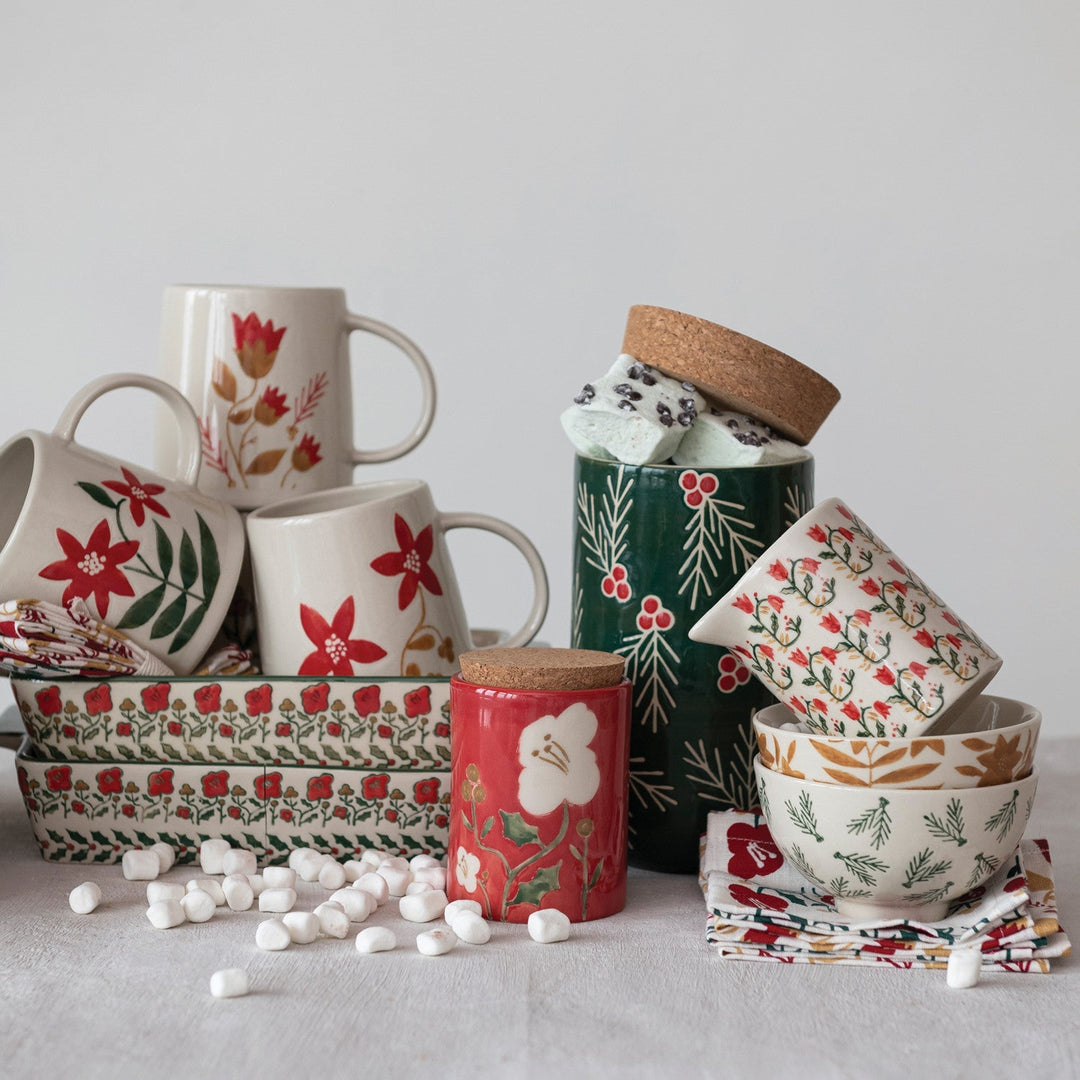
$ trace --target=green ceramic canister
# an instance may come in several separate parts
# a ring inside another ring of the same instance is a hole
[[[751,719],[756,710],[775,703],[775,699],[728,650],[690,641],[686,633],[707,609],[729,591],[760,554],[813,505],[813,459],[806,458],[778,465],[710,469],[663,465],[635,466],[580,456],[576,457],[572,646],[621,654],[634,687],[630,752],[629,862],[636,867],[674,872],[697,872],[700,840],[709,811],[756,804]]]

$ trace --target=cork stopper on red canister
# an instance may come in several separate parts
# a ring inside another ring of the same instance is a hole
[[[528,690],[587,690],[618,685],[623,678],[624,658],[612,653],[594,650],[541,647],[491,648],[462,653],[459,657],[463,679],[473,684],[496,688]]]
[[[754,339],[720,325],[673,310],[645,305],[630,307],[621,351],[669,375],[694,384],[700,392],[724,409],[739,412],[763,422],[802,446],[809,442],[841,396],[837,388],[817,372],[784,353]]]

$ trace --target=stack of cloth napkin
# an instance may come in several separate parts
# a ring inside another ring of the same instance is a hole
[[[952,948],[980,948],[984,970],[1048,973],[1050,959],[1070,954],[1070,942],[1058,922],[1048,842],[1026,839],[987,883],[958,900],[941,922],[849,921],[837,914],[831,895],[811,885],[775,846],[763,816],[739,811],[711,812],[702,845],[701,882],[708,908],[707,939],[726,958],[804,963],[879,964],[903,968],[946,968]]]

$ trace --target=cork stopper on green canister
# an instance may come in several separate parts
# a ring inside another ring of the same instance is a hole
[[[624,658],[612,653],[594,650],[541,647],[493,648],[464,652],[459,657],[463,679],[476,685],[507,689],[561,691],[591,690],[618,685],[623,678]]]

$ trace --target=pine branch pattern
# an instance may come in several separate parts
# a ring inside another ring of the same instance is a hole
[[[975,863],[970,877],[967,884],[967,888],[973,888],[980,880],[984,880],[999,868],[1000,860],[981,852],[975,855]]]
[[[606,481],[606,490],[598,510],[595,495],[589,493],[585,483],[579,483],[577,497],[578,523],[580,530],[580,541],[587,554],[586,563],[607,576],[619,562],[628,545],[626,535],[629,527],[627,516],[633,504],[632,493],[634,480],[625,478],[624,467],[620,465],[614,480],[609,475]]]
[[[913,857],[907,866],[905,879],[902,883],[902,888],[911,889],[917,884],[928,881],[933,878],[948,871],[952,865],[951,860],[945,859],[934,862],[934,853],[932,848],[927,847]]]
[[[941,886],[922,893],[913,895],[912,900],[920,904],[926,905],[935,903],[945,899],[952,890],[954,886],[954,882],[950,880]]]
[[[931,835],[943,840],[956,843],[958,847],[965,845],[968,839],[963,835],[964,829],[964,823],[961,803],[959,798],[954,798],[948,802],[944,822],[935,814],[924,815],[924,820]]]
[[[1002,841],[1013,825],[1016,814],[1019,791],[1014,789],[1011,799],[1005,804],[993,815],[987,821],[984,825],[984,832],[994,831],[997,841]]]
[[[845,854],[835,851],[834,858],[841,862],[862,884],[872,888],[876,885],[877,879],[874,874],[888,872],[889,866],[874,856],[867,854],[851,853],[853,854]]]
[[[818,830],[818,824],[813,809],[812,800],[808,792],[803,792],[799,798],[797,807],[791,800],[785,800],[785,808],[794,826],[819,843],[824,843],[824,838]]]
[[[869,833],[871,843],[875,850],[880,850],[881,846],[887,842],[891,833],[892,823],[891,818],[888,812],[889,800],[880,796],[878,806],[869,808],[860,815],[850,821],[847,826],[848,831],[855,835],[861,835],[865,832]]]
[[[713,747],[713,762],[709,761],[703,738],[699,739],[696,748],[689,741],[683,742],[687,754],[682,760],[693,769],[699,770],[700,776],[687,772],[687,779],[698,788],[698,796],[701,800],[725,804],[733,808],[746,810],[757,804],[757,788],[753,765],[755,746],[749,726],[741,724],[736,728],[733,752],[722,756],[719,748]],[[725,758],[728,766],[725,770]]]
[[[802,850],[797,844],[793,844],[788,855],[789,860],[793,863],[802,875],[810,881],[819,885],[824,885],[823,879],[812,870]]]
[[[674,707],[675,701],[671,688],[679,684],[673,666],[680,664],[680,658],[665,638],[662,630],[654,625],[626,639],[614,652],[627,658],[627,675],[634,685],[636,693],[634,704],[642,725],[650,725],[653,733],[657,731],[660,724],[668,724],[668,710]]]
[[[660,783],[650,778],[666,776],[664,770],[644,770],[634,766],[645,764],[645,757],[630,758],[629,785],[630,794],[636,797],[642,808],[648,810],[652,803],[652,808],[661,812],[666,812],[669,806],[677,806],[677,799],[670,793],[674,790],[673,785]],[[631,805],[631,816],[634,811]]]
[[[845,877],[841,876],[832,879],[828,884],[828,889],[833,896],[847,899],[868,898],[872,895],[868,890],[855,888]]]
[[[714,498],[710,493],[704,496],[693,512],[685,527],[688,534],[682,550],[688,553],[679,570],[679,576],[683,579],[679,589],[679,595],[691,590],[691,611],[696,610],[701,592],[712,597],[713,584],[725,559],[725,547],[733,571],[744,574],[755,561],[765,543],[748,534],[756,528],[753,522],[734,515],[746,511],[745,505]],[[737,569],[737,560],[741,560],[741,569]]]
[[[797,520],[806,514],[810,508],[810,501],[805,492],[799,484],[787,486],[785,495],[784,508],[785,515],[783,525],[787,528],[791,528]]]

